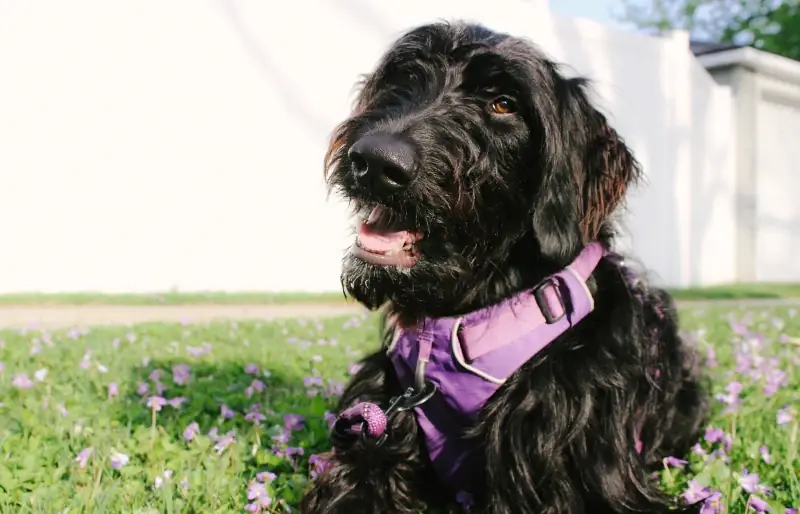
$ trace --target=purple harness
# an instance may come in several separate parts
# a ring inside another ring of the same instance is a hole
[[[575,261],[564,269],[548,277],[533,289],[522,292],[501,303],[458,317],[449,317],[423,320],[418,327],[398,330],[387,352],[402,386],[408,388],[406,394],[393,400],[385,412],[375,404],[361,403],[343,412],[336,425],[348,424],[348,431],[384,440],[388,419],[396,411],[414,408],[419,426],[423,429],[430,459],[442,482],[454,491],[470,490],[471,472],[481,467],[480,452],[462,436],[474,423],[481,408],[513,373],[560,335],[575,325],[594,309],[593,298],[585,283],[605,253],[600,243],[588,244]]]

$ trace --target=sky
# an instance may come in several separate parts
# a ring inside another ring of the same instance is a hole
[[[611,12],[622,10],[623,2],[620,0],[547,0],[550,11],[556,13],[567,16],[587,18],[610,25],[619,26],[627,26],[615,20]]]

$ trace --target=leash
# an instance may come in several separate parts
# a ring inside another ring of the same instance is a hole
[[[437,391],[437,385],[425,379],[425,374],[432,348],[434,335],[429,331],[421,328],[419,338],[419,354],[415,368],[414,381],[414,386],[409,388],[400,396],[391,398],[385,411],[377,403],[367,402],[361,402],[343,411],[337,418],[333,427],[333,431],[340,435],[359,435],[364,439],[373,439],[376,446],[382,445],[388,437],[387,431],[391,418],[397,413],[413,409],[427,402]]]

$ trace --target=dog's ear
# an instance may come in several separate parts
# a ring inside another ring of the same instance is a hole
[[[567,265],[586,243],[599,238],[610,217],[623,198],[629,184],[637,179],[640,173],[639,165],[616,131],[608,125],[605,116],[593,107],[584,91],[585,79],[565,79],[553,71],[553,98],[545,105],[551,109],[538,109],[540,127],[543,135],[540,167],[543,173],[535,195],[532,217],[533,231],[543,256],[560,265]]]
[[[594,121],[593,130],[587,143],[584,161],[583,181],[580,185],[582,191],[581,214],[581,232],[585,241],[597,239],[606,223],[614,213],[615,209],[622,203],[629,186],[637,182],[641,176],[641,168],[631,151],[616,131],[609,125],[605,116],[592,108]]]

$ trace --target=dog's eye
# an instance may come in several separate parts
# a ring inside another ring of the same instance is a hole
[[[489,106],[491,111],[497,114],[505,115],[515,113],[517,110],[517,106],[515,101],[513,98],[506,96],[501,96],[491,101]]]

